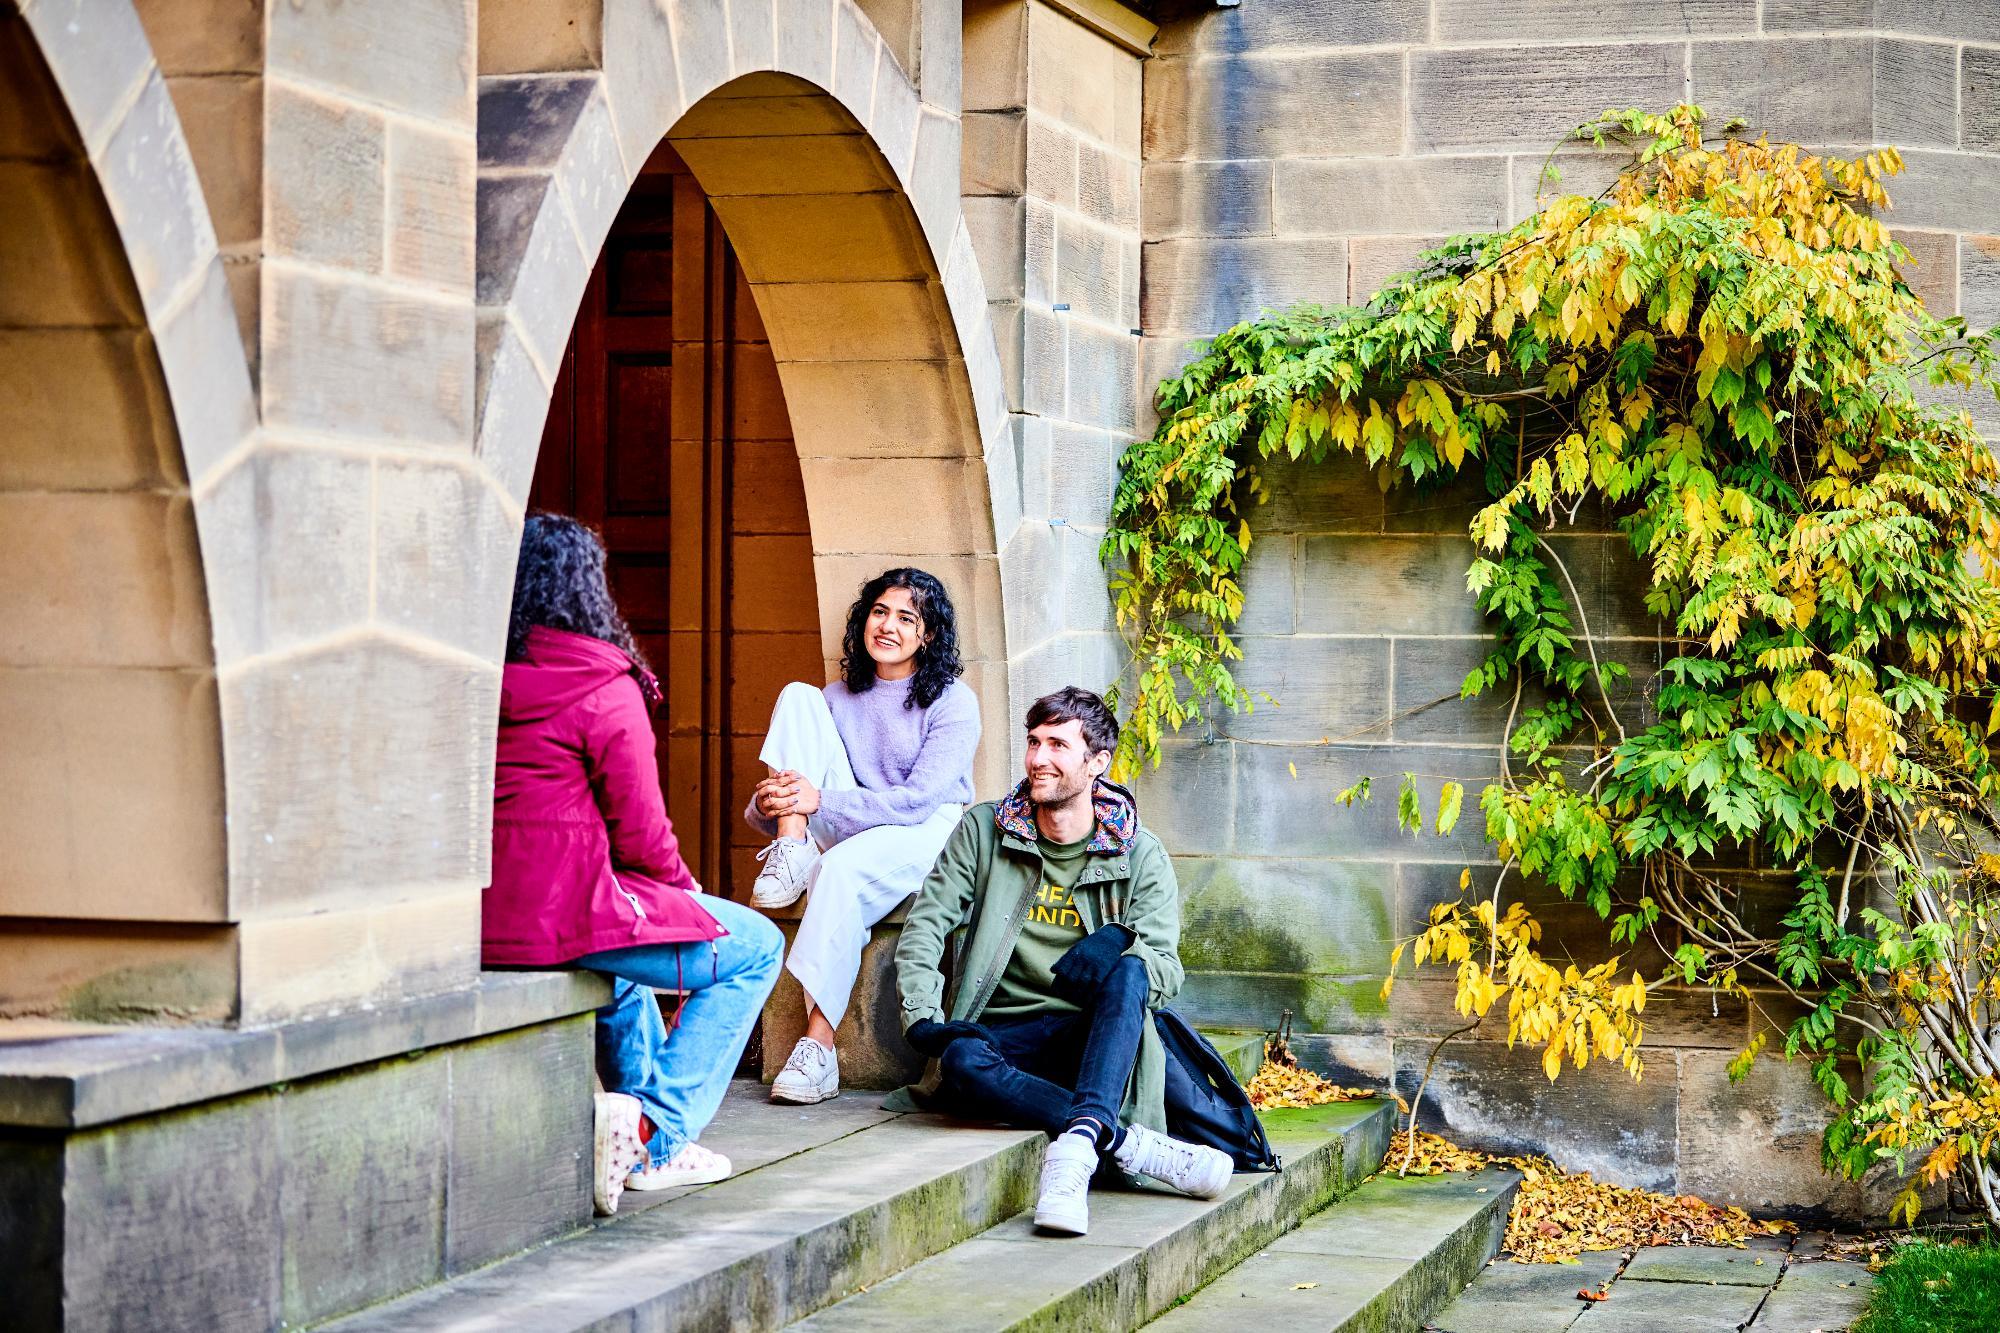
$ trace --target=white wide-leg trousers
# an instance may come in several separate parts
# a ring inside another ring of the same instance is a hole
[[[830,1024],[837,1028],[847,1009],[871,928],[920,887],[964,812],[961,806],[947,803],[918,825],[879,825],[835,842],[817,812],[808,818],[808,831],[823,851],[809,881],[806,907],[786,965]],[[795,681],[781,692],[759,760],[773,770],[795,770],[822,791],[852,790],[857,787],[843,743],[820,689]]]

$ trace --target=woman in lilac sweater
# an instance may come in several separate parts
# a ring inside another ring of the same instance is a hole
[[[953,607],[940,581],[924,571],[899,567],[868,581],[848,612],[840,679],[821,690],[799,682],[784,687],[760,759],[771,771],[754,792],[745,818],[773,840],[763,851],[752,902],[770,911],[810,894],[787,964],[807,996],[807,1029],[772,1086],[772,1099],[808,1105],[838,1095],[838,1067],[833,1035],[846,1009],[871,927],[919,888],[973,795],[971,767],[981,728],[976,697],[958,678],[962,673]]]

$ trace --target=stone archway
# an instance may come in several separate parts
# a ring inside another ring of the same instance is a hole
[[[256,420],[247,369],[209,217],[173,106],[131,5],[120,1],[0,10],[0,176],[12,205],[0,222],[0,566],[0,774],[10,798],[0,810],[0,935],[11,936],[0,1013],[55,1012],[111,1017],[229,1018],[234,1007],[221,716],[200,513],[191,483],[248,438]]]
[[[605,0],[602,72],[483,79],[481,91],[479,453],[512,494],[524,502],[552,383],[584,283],[632,178],[663,137],[686,161],[722,219],[760,309],[778,365],[805,481],[826,656],[837,656],[838,613],[860,579],[886,563],[921,561],[948,581],[961,604],[970,677],[987,710],[980,787],[997,786],[1006,767],[1006,640],[997,535],[1017,523],[1019,487],[997,353],[970,238],[958,211],[959,147],[956,117],[925,106],[891,51],[853,0],[765,0],[731,6]]]

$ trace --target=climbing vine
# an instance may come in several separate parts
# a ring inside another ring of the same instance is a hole
[[[1103,551],[1135,662],[1123,686],[1122,770],[1160,761],[1162,739],[1211,708],[1252,705],[1233,673],[1244,567],[1267,460],[1357,458],[1397,486],[1476,476],[1489,498],[1471,523],[1467,584],[1496,637],[1463,693],[1510,698],[1500,777],[1476,797],[1502,872],[1489,897],[1441,905],[1415,944],[1419,955],[1457,967],[1460,1012],[1479,1016],[1509,991],[1509,1037],[1539,1044],[1550,1076],[1597,1055],[1642,1072],[1644,993],[1670,983],[1792,998],[1782,1053],[1805,1058],[1836,1111],[1824,1142],[1827,1165],[1857,1175],[1881,1159],[1921,1154],[1918,1178],[1897,1205],[1914,1215],[1921,1185],[1948,1181],[2000,1225],[2000,849],[1993,807],[2000,627],[1994,461],[1966,413],[1920,399],[1919,385],[1991,392],[1996,380],[1992,336],[1928,314],[1895,267],[1908,258],[1880,218],[1899,156],[1887,147],[1850,161],[1707,129],[1699,107],[1608,113],[1578,135],[1633,145],[1633,163],[1601,196],[1560,195],[1512,229],[1445,244],[1364,307],[1273,312],[1222,333],[1158,390],[1159,428],[1128,450]],[[1643,684],[1646,722],[1612,706],[1624,670],[1593,638],[1572,573],[1549,538],[1588,508],[1614,522],[1645,570],[1647,608],[1663,625],[1662,661]],[[1587,902],[1605,922],[1611,950],[1654,939],[1672,961],[1659,977],[1624,976],[1618,961],[1568,970],[1542,959],[1532,923],[1503,894],[1509,875]],[[1789,884],[1774,911],[1729,870],[1749,852]],[[1398,808],[1406,827],[1423,819],[1407,787]],[[1738,1077],[1765,1051],[1761,1037],[1731,1068]]]

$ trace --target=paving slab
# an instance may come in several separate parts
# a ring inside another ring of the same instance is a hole
[[[1796,1261],[1788,1267],[1749,1327],[1756,1333],[1835,1333],[1858,1320],[1867,1302],[1874,1279],[1864,1264],[1840,1261]]]
[[[1652,1246],[1639,1249],[1624,1271],[1623,1281],[1671,1282],[1769,1287],[1776,1283],[1785,1260],[1781,1253],[1706,1246]]]
[[[1634,1281],[1627,1276],[1611,1284],[1608,1300],[1593,1304],[1569,1326],[1570,1333],[1726,1333],[1745,1324],[1758,1309],[1767,1292],[1761,1285],[1719,1284],[1712,1286],[1687,1282]]]
[[[1503,1258],[1492,1261],[1452,1304],[1431,1319],[1430,1324],[1447,1333],[1560,1333],[1585,1311],[1585,1304],[1576,1297],[1580,1288],[1598,1289],[1615,1277],[1624,1258],[1621,1251],[1586,1252],[1573,1264],[1519,1264]]]

